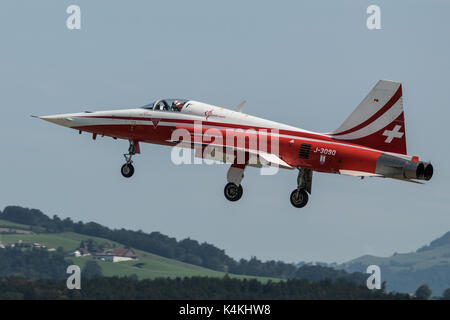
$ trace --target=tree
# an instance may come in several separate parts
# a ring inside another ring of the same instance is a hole
[[[51,278],[56,279],[61,279],[66,277],[66,271],[70,263],[64,259],[64,255],[58,252],[50,252],[40,249],[23,250],[20,248],[8,248],[4,249],[0,249],[0,277],[13,275],[36,279],[36,278],[45,279]]]
[[[416,290],[415,294],[418,299],[426,300],[429,299],[432,293],[431,289],[425,284],[423,284]]]
[[[132,274],[128,276],[128,279],[132,280],[137,281],[139,280],[137,275],[136,274]]]
[[[95,261],[91,260],[86,263],[82,271],[82,275],[81,273],[82,278],[92,279],[93,278],[103,277],[103,275],[101,267]]]
[[[445,300],[450,300],[450,288],[449,288],[445,290],[442,296],[442,299]]]
[[[95,243],[93,239],[89,238],[87,241],[86,247],[89,252],[94,252],[95,250]]]

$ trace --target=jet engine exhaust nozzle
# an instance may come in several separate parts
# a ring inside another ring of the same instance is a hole
[[[423,179],[424,177],[424,164],[421,162],[409,162],[404,166],[403,173],[404,178],[413,179]]]
[[[431,163],[427,163],[425,166],[424,173],[424,178],[427,182],[428,181],[432,178],[433,174],[433,167]]]
[[[376,173],[388,177],[398,179],[409,179],[424,180],[428,181],[432,178],[433,174],[433,167],[431,163],[427,163],[420,161],[413,161],[389,155],[383,154],[377,159]]]

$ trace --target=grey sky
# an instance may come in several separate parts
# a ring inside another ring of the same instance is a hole
[[[0,208],[13,204],[42,209],[46,214],[86,221],[96,221],[111,227],[159,231],[179,239],[187,237],[217,245],[235,258],[255,256],[264,259],[281,259],[287,261],[344,261],[365,254],[385,255],[414,250],[450,229],[448,124],[449,120],[450,26],[448,1],[89,1],[10,1],[0,2],[0,147],[1,151]],[[89,135],[31,118],[31,114],[42,115],[140,106],[161,97],[183,97],[232,108],[247,99],[246,113],[320,132],[336,129],[380,78],[401,81],[403,86],[408,152],[433,161],[436,173],[431,182],[423,186],[375,178],[362,180],[336,175],[315,174],[310,202],[304,210],[294,209],[289,202],[289,194],[296,185],[296,171],[283,171],[274,176],[260,176],[258,170],[251,168],[246,171],[243,198],[237,203],[229,203],[223,195],[227,166],[174,166],[170,160],[170,148],[143,144],[142,155],[135,157],[136,174],[128,181],[119,174],[128,142],[103,138],[93,142]],[[66,9],[71,3],[81,6],[82,30],[72,32],[65,27]],[[380,4],[382,30],[369,31],[366,27],[366,8],[371,4]]]

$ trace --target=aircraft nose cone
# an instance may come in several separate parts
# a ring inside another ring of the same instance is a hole
[[[73,125],[74,119],[71,117],[67,115],[50,115],[46,116],[40,116],[39,118],[46,121],[57,124],[58,125],[69,127],[72,125]]]

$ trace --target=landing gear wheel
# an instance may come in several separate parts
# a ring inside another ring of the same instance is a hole
[[[224,194],[227,200],[232,201],[237,201],[242,197],[243,193],[243,189],[241,185],[237,186],[237,185],[231,182],[229,183],[227,183],[224,189]]]
[[[303,189],[297,190],[299,189],[294,189],[296,190],[293,190],[290,196],[290,201],[293,206],[297,208],[301,208],[303,207],[307,204],[308,200],[308,193]]]
[[[122,175],[127,178],[130,178],[134,173],[134,168],[132,164],[130,163],[126,163],[122,166],[121,171]]]

